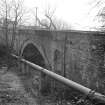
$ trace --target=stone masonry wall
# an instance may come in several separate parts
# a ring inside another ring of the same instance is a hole
[[[61,75],[63,75],[64,71],[64,63],[63,65],[64,57],[64,47],[65,45],[65,65],[66,77],[74,81],[92,89],[94,89],[102,93],[104,93],[105,92],[104,90],[105,86],[104,82],[105,78],[105,68],[104,64],[105,62],[104,58],[105,54],[105,38],[104,34],[94,33],[86,33],[80,32],[82,33],[76,32],[65,32],[64,35],[63,39],[62,37],[62,33],[61,36],[62,39],[60,39],[60,35],[59,34],[56,40],[62,40],[62,51],[61,49],[55,50],[54,56],[55,68],[55,73],[56,71],[60,72]],[[65,44],[65,35],[66,37],[66,45],[63,44]]]
[[[65,70],[65,76],[70,79],[83,85],[92,89],[94,89],[102,93],[104,93],[105,92],[104,87],[105,89],[105,37],[104,33],[94,32],[89,32],[71,31],[57,31],[35,30],[25,30],[27,31],[22,30],[17,33],[15,43],[16,45],[14,46],[17,52],[20,50],[24,43],[27,43],[27,41],[34,42],[37,47],[40,47],[41,50],[39,51],[43,51],[42,53],[47,60],[45,61],[50,63],[52,67],[52,70],[57,73],[64,76],[64,68]],[[0,43],[1,42],[4,40],[0,39]],[[0,35],[1,36],[3,36],[2,32]],[[64,52],[65,52],[65,56],[64,57]],[[65,61],[65,66],[64,67],[64,63]]]

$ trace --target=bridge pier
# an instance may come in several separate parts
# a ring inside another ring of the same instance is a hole
[[[21,64],[21,69],[23,75],[26,71],[25,72],[25,67],[24,63]]]

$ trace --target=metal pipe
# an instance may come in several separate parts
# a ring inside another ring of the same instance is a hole
[[[88,88],[81,85],[75,82],[64,77],[53,72],[43,68],[33,63],[29,62],[29,61],[19,57],[13,54],[11,55],[16,58],[21,60],[23,62],[38,70],[42,72],[55,79],[59,81],[60,82],[61,82],[66,85],[73,88],[74,89],[75,89],[88,96],[94,99],[101,101],[103,103],[105,103],[105,96]]]

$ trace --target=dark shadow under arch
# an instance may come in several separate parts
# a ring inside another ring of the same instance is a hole
[[[24,49],[22,54],[23,58],[27,59],[25,60],[29,60],[29,61],[34,63],[42,67],[45,67],[45,62],[43,57],[40,52],[40,51],[35,47],[36,46],[31,43],[27,45]]]
[[[38,65],[44,68],[46,68],[46,66],[44,58],[38,49],[34,44],[30,43],[28,44],[27,44],[25,48],[23,50],[22,54],[23,58],[24,58],[29,61]],[[46,78],[47,80],[47,75],[43,73],[41,73],[40,78],[41,82],[40,86],[41,84],[40,89],[41,93],[44,94],[42,93],[47,93],[45,92],[50,90],[46,87],[49,87],[49,83],[48,85]],[[29,75],[29,72],[28,73]]]

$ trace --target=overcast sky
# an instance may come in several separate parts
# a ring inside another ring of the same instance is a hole
[[[93,21],[95,17],[96,13],[96,9],[92,9],[93,3],[94,5],[93,0],[24,0],[25,6],[31,11],[29,12],[35,11],[35,7],[38,7],[38,17],[43,18],[42,16],[43,16],[45,9],[49,6],[51,6],[52,9],[56,8],[54,9],[56,9],[55,12],[55,16],[59,19],[61,19],[65,21],[69,24],[77,29],[89,29],[91,27],[95,26],[97,23],[94,21]]]

